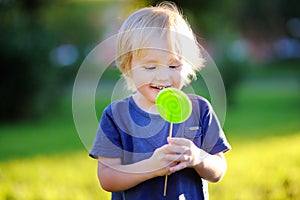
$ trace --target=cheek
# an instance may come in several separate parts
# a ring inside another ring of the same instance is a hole
[[[176,81],[179,81],[184,78],[182,75],[182,70],[177,70],[179,71],[173,71],[171,74],[172,79]]]
[[[135,70],[133,71],[132,72],[132,79],[134,83],[137,88],[142,87],[142,86],[150,83],[151,81],[151,74],[143,72],[144,71],[139,70]]]
[[[183,75],[181,70],[177,71],[172,74],[172,81],[174,85],[176,88],[180,88],[181,89],[184,84],[185,79],[184,75]]]

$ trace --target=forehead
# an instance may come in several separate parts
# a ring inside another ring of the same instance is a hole
[[[133,54],[133,62],[137,63],[138,64],[142,64],[153,63],[157,64],[168,65],[174,63],[179,63],[181,59],[173,52],[162,49],[142,49],[137,52]]]
[[[135,31],[128,33],[130,34],[130,38],[128,38],[129,44],[131,51],[135,51],[138,52],[141,50],[148,49],[152,49],[164,51],[169,52],[176,51],[177,54],[181,53],[180,48],[182,42],[178,32],[175,32],[168,29],[148,28],[144,28],[146,29],[137,30],[133,30]]]
[[[171,41],[167,34],[160,35],[156,33],[156,34],[152,35],[148,35],[148,37],[143,38],[143,41],[138,44],[136,44],[135,49],[133,52],[133,59],[141,59],[145,61],[154,61],[159,62],[160,60],[163,61],[169,61],[180,60],[179,55],[179,53],[174,51],[174,45],[171,43],[175,41]]]

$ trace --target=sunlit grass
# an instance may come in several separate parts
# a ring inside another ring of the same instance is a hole
[[[0,199],[16,199],[20,200],[37,199],[45,199],[49,200],[56,199],[68,199],[72,200],[81,199],[85,200],[88,199],[97,199],[106,200],[110,199],[110,194],[101,190],[96,174],[96,169],[97,161],[88,158],[87,152],[82,152],[78,153],[52,156],[43,156],[25,159],[18,159],[4,162],[0,162]]]
[[[300,181],[300,159],[299,155],[300,147],[300,133],[282,137],[267,138],[256,141],[233,141],[233,150],[226,155],[228,163],[228,170],[223,180],[216,184],[210,184],[210,193],[211,199],[233,200],[235,199],[248,200],[283,199],[300,199],[300,193],[299,185]],[[102,190],[99,185],[96,174],[97,161],[88,158],[86,151],[76,153],[59,155],[45,156],[23,159],[18,159],[0,162],[0,199],[88,199],[98,199],[105,200],[110,198],[110,194]]]
[[[72,114],[57,114],[58,117],[49,118],[38,121],[32,121],[22,122],[14,124],[0,124],[0,160],[8,160],[21,157],[21,158],[35,156],[35,155],[46,154],[46,155],[59,153],[66,152],[78,151],[79,149],[83,149],[83,145],[82,145],[75,128],[72,118]]]
[[[274,199],[279,200],[296,199],[300,199],[300,190],[299,186],[300,180],[300,158],[299,154],[300,148],[300,132],[297,133],[280,137],[272,137],[250,142],[246,141],[233,141],[233,150],[226,155],[228,163],[228,170],[223,180],[216,184],[210,184],[210,191],[211,199],[216,200],[220,199],[225,200],[235,200],[239,199],[244,200],[259,200]]]

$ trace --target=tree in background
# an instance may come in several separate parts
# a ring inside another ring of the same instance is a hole
[[[100,2],[94,1],[67,1],[29,0],[13,1],[8,0],[6,1],[0,1],[0,48],[1,69],[0,78],[0,121],[17,121],[27,119],[36,119],[57,110],[58,104],[62,97],[66,97],[65,93],[69,94],[78,69],[86,56],[97,44],[101,39],[101,35],[104,28],[104,24],[109,22],[103,16],[103,12],[111,3],[107,1]],[[71,109],[71,107],[63,109]]]
[[[113,2],[109,1],[78,1],[22,0],[18,1],[6,0],[0,2],[0,56],[1,62],[0,85],[0,121],[14,121],[41,116],[52,111],[58,96],[63,96],[63,88],[71,85],[82,62],[87,54],[103,39],[101,35],[105,32],[104,28],[114,23],[109,19],[114,17],[120,20],[127,11],[148,4],[155,4],[160,1],[149,0]],[[243,1],[229,0],[221,0],[217,1],[203,0],[198,1],[190,0],[181,1],[173,0],[177,5],[182,8],[189,21],[199,36],[199,41],[212,56],[220,70],[225,84],[229,101],[233,102],[235,89],[247,73],[250,64],[277,59],[287,58],[300,59],[299,50],[295,52],[300,36],[300,1],[294,0],[285,1],[281,0],[268,1],[250,0]],[[113,4],[119,8],[110,10],[106,9]],[[105,17],[106,12],[112,12],[109,17]],[[64,56],[62,61],[60,56]]]
[[[51,100],[51,96],[48,92],[55,83],[52,79],[54,75],[54,70],[50,66],[48,55],[49,51],[54,45],[54,38],[52,33],[45,29],[40,20],[40,11],[42,7],[47,5],[45,1],[39,0],[32,1],[26,0],[21,1],[0,1],[0,19],[1,17],[0,30],[1,34],[0,41],[0,57],[1,62],[0,85],[0,121],[12,121],[40,114],[45,107]]]

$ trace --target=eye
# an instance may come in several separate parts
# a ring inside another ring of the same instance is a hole
[[[156,69],[156,66],[154,65],[147,65],[143,66],[144,68],[144,69],[148,70],[152,70]]]
[[[177,69],[181,67],[183,65],[170,65],[169,68],[172,69]]]

